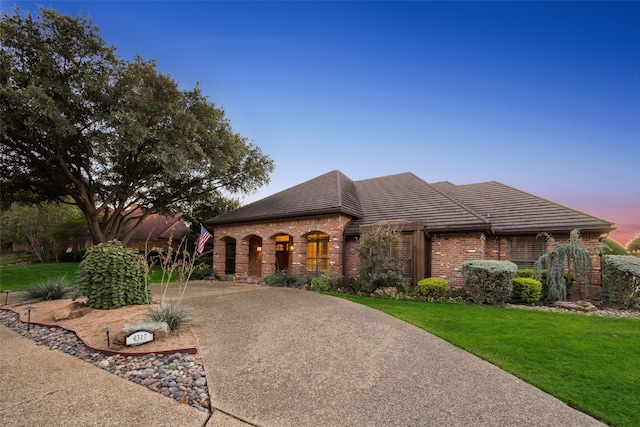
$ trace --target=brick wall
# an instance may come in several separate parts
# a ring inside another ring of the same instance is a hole
[[[490,260],[508,260],[509,241],[508,237],[502,236],[491,236],[487,237],[486,244],[486,255],[485,259]]]
[[[216,226],[214,230],[214,270],[216,274],[223,274],[225,266],[225,239],[236,239],[236,276],[241,278],[252,277],[263,277],[276,271],[276,260],[275,237],[279,235],[288,235],[293,248],[290,254],[290,269],[297,274],[307,275],[306,236],[311,232],[322,232],[329,235],[330,255],[330,270],[332,274],[358,278],[359,257],[358,253],[359,241],[353,237],[343,238],[343,228],[351,218],[341,215],[326,215],[324,216],[275,221],[265,221],[232,225]],[[469,232],[465,233],[441,233],[431,234],[431,277],[440,277],[446,279],[451,287],[464,287],[464,280],[462,274],[462,265],[465,261],[481,259],[494,260],[508,260],[509,236],[487,236],[482,232]],[[592,257],[593,269],[591,277],[594,298],[599,298],[601,281],[599,253],[593,253]],[[581,236],[585,247],[596,247],[599,243],[600,235],[590,235],[586,234]],[[579,283],[573,287],[570,299],[584,298],[583,288]],[[553,236],[559,242],[568,242],[569,234]]]
[[[431,276],[443,278],[448,281],[450,287],[460,287],[464,286],[464,280],[462,274],[462,265],[465,261],[481,259],[485,259],[487,249],[486,238],[483,232],[476,232],[472,233],[440,233],[431,235],[432,243],[432,253]]]
[[[345,240],[344,256],[344,260],[343,275],[350,278],[357,278],[359,275],[359,262],[360,258],[359,253],[360,242],[354,237],[350,237]]]
[[[329,235],[329,242],[330,270],[332,274],[343,275],[343,228],[352,218],[338,214],[287,220],[269,221],[214,226],[214,248],[213,253],[214,273],[220,275],[224,273],[225,265],[225,253],[226,239],[236,239],[236,277],[263,277],[276,271],[276,259],[275,238],[279,235],[289,235],[292,239],[293,249],[290,253],[290,270],[298,274],[307,274],[306,236],[311,232],[321,232]],[[261,243],[260,252],[256,250]]]

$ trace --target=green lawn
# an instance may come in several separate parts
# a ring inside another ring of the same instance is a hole
[[[64,278],[67,282],[71,284],[77,274],[79,263],[66,262],[64,263],[34,263],[5,267],[0,268],[0,292],[6,290],[19,291],[47,281]],[[155,269],[150,276],[150,283],[157,283],[161,281],[162,274],[161,270]],[[177,280],[177,274],[174,274],[173,281]]]
[[[613,425],[620,426],[640,426],[640,320],[596,317],[572,314],[471,305],[425,303],[340,295],[342,297],[387,313],[406,321],[434,334],[496,365],[560,399],[569,405]]]
[[[51,280],[59,279],[63,278],[71,284],[74,279],[78,269],[78,263],[68,263],[34,263],[5,267],[0,268],[0,291],[10,290],[17,291]]]

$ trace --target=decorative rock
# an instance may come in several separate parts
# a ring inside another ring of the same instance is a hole
[[[376,290],[374,293],[375,296],[379,297],[386,296],[384,297],[393,296],[397,296],[398,292],[397,288],[393,287],[384,287]]]
[[[125,337],[131,333],[136,331],[143,330],[149,331],[154,333],[154,340],[158,341],[166,338],[169,334],[169,325],[165,322],[139,322],[141,323],[125,324],[122,329],[122,330],[118,332],[114,338],[114,343],[120,345],[125,345]],[[153,352],[147,356],[150,359],[155,358],[155,354]]]
[[[553,306],[558,308],[583,312],[593,312],[598,310],[597,307],[589,302],[585,301],[572,302],[566,301],[557,301],[553,303]]]
[[[65,320],[78,318],[84,315],[84,311],[83,310],[84,304],[79,302],[74,302],[63,308],[54,311],[53,316],[55,321]]]

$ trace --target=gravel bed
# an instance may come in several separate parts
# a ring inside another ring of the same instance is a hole
[[[48,327],[32,324],[28,331],[26,323],[20,321],[17,313],[7,310],[0,310],[0,323],[13,330],[23,336],[33,340],[39,345],[45,345],[54,350],[58,350],[91,363],[100,368],[182,403],[188,404],[204,412],[209,412],[210,402],[206,377],[201,356],[185,353],[177,353],[166,355],[152,353],[142,356],[132,356],[124,354],[119,354],[111,356],[87,348],[76,334],[59,327]]]

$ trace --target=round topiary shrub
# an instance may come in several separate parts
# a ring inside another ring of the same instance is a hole
[[[513,279],[513,286],[512,297],[516,300],[525,303],[529,303],[539,301],[542,296],[542,283],[539,281],[534,279],[523,277],[517,277]]]
[[[436,300],[437,301],[441,301],[445,298],[448,287],[448,282],[446,279],[435,277],[421,279],[417,284],[420,295],[424,296],[428,299]]]
[[[465,289],[473,301],[478,304],[503,304],[511,295],[513,287],[513,280],[518,269],[515,263],[508,261],[486,260],[465,261],[462,266],[462,271],[465,285]]]
[[[111,309],[127,305],[140,304],[147,304],[151,302],[151,289],[147,279],[148,267],[143,256],[131,249],[124,247],[120,241],[111,241],[99,244],[87,249],[84,260],[80,264],[79,272],[76,281],[76,285],[80,294],[88,297],[87,305],[94,308],[103,309]]]

